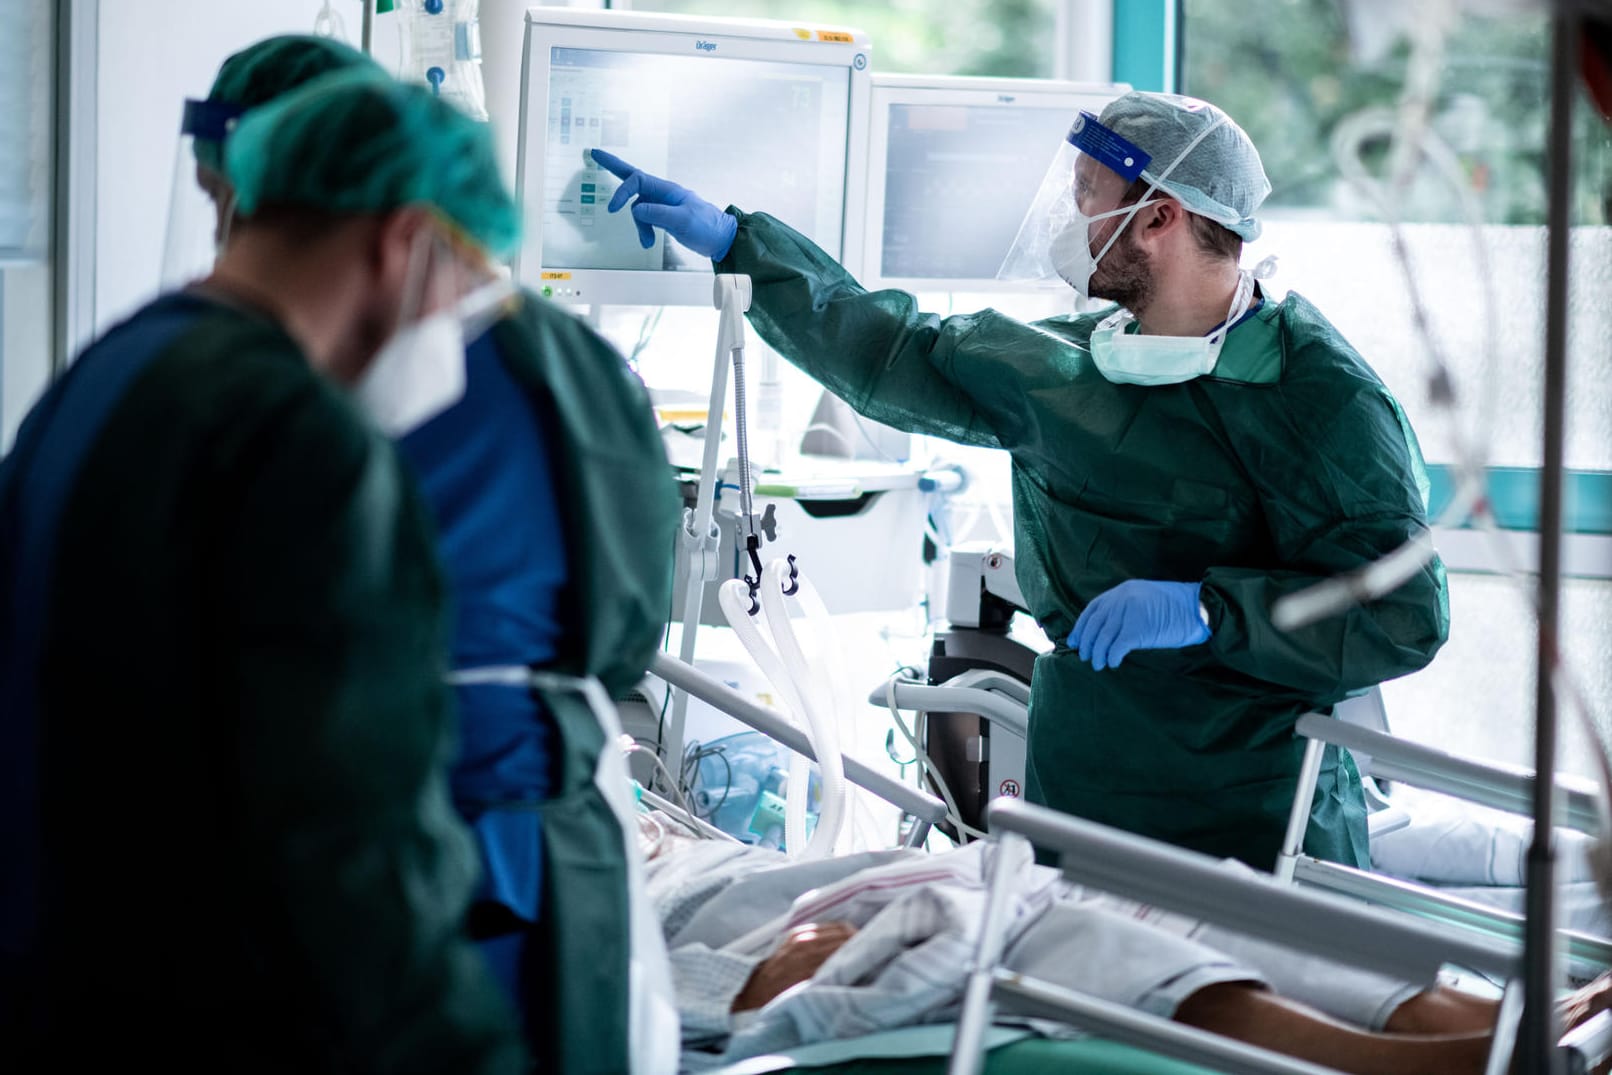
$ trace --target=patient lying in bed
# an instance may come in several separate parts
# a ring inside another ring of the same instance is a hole
[[[773,850],[686,838],[671,819],[657,814],[642,819],[649,891],[670,950],[684,1037],[685,1065],[695,1067],[903,1026],[951,1021],[957,1014],[983,908],[986,843],[939,856],[909,851],[872,852],[818,862],[789,862]],[[1055,870],[1027,864],[1015,873],[1006,967],[1080,991],[1347,1071],[1368,1073],[1482,1071],[1496,1012],[1493,1002],[1436,985],[1396,981],[1323,961],[1137,904],[1071,887]],[[1569,999],[1567,1018],[1574,1025],[1612,1003],[1612,988],[1604,978]],[[999,1015],[1013,1017],[1011,1001],[1004,999]]]

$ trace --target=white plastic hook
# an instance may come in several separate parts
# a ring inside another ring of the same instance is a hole
[[[314,35],[340,40],[346,43],[345,23],[341,16],[333,9],[331,0],[326,0],[321,10],[316,16],[313,29]]]

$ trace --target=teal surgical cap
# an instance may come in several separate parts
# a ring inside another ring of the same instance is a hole
[[[283,35],[265,39],[229,56],[219,69],[207,99],[208,104],[227,108],[235,115],[264,104],[324,74],[354,66],[379,67],[368,57],[351,47],[329,38],[309,35]],[[222,140],[206,136],[201,131],[192,131],[196,136],[194,151],[198,163],[214,171],[222,171]]]
[[[1131,92],[1110,103],[1103,111],[1099,122],[1152,156],[1149,166],[1141,172],[1141,179],[1152,183],[1207,127],[1215,126],[1168,174],[1158,188],[1181,202],[1186,209],[1220,223],[1247,241],[1258,238],[1262,227],[1253,216],[1271,190],[1257,150],[1245,132],[1218,107],[1191,97],[1157,93]]]
[[[490,130],[422,87],[398,82],[376,69],[357,67],[323,76],[246,114],[226,143],[227,176],[235,188],[237,213],[248,218],[264,205],[297,206],[334,214],[383,213],[409,205],[428,205],[473,243],[499,259],[513,252],[519,238],[519,208],[501,180]]]

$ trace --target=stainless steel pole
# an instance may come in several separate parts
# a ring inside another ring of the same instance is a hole
[[[1559,658],[1560,561],[1572,175],[1572,113],[1578,64],[1580,18],[1570,0],[1553,6],[1548,177],[1548,275],[1541,486],[1535,760],[1533,796],[1534,832],[1527,862],[1527,927],[1524,966],[1525,1006],[1520,1044],[1523,1071],[1554,1074],[1563,1068],[1556,1046],[1559,1026],[1553,999],[1559,982],[1555,937],[1555,874],[1554,825],[1557,716],[1553,677]]]

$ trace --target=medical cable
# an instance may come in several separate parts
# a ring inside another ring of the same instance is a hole
[[[897,683],[903,677],[898,673],[887,680],[885,686],[885,698],[892,720],[913,749],[921,771],[934,785],[948,809],[948,819],[960,835],[972,839],[985,839],[989,834],[968,825],[963,821],[952,792],[930,757],[920,744],[915,734],[909,729],[901,718],[895,695]],[[915,710],[915,718],[921,714]]]
[[[733,843],[743,843],[738,839],[690,813],[681,809],[668,800],[647,789],[642,789],[641,796],[643,801],[664,812],[706,838]]]
[[[703,782],[698,764],[706,758],[715,757],[722,761],[725,771],[725,779],[721,799],[707,809],[702,816],[709,820],[727,804],[731,793],[734,774],[724,746],[704,747],[695,742],[685,752],[683,765],[685,800],[695,795],[696,785]]]
[[[690,808],[681,788],[657,753],[633,741],[629,740],[620,744],[625,755],[641,753],[649,757],[657,771],[664,776],[669,794],[676,795],[683,811],[693,817],[693,812]]]

